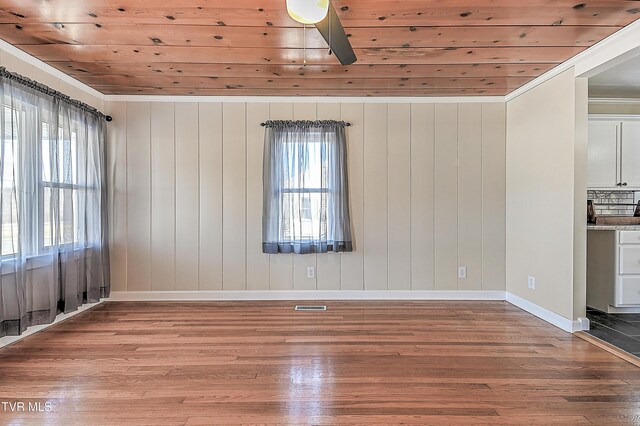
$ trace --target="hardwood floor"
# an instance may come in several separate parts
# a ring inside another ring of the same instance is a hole
[[[0,424],[110,424],[187,425],[255,423],[339,424],[352,423],[473,424],[636,423],[640,421],[640,369],[589,343],[553,327],[505,302],[327,302],[327,312],[293,312],[293,302],[149,303],[109,302],[0,350],[0,402],[52,403],[49,412],[13,412],[0,406]]]

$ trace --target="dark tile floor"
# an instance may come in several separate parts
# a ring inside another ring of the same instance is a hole
[[[591,308],[587,308],[587,316],[590,321],[590,329],[587,333],[599,338],[621,349],[640,358],[640,314],[609,314]]]

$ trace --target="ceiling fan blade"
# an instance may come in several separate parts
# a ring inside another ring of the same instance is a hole
[[[316,27],[327,43],[342,65],[349,65],[357,61],[357,58],[350,43],[338,16],[330,1],[329,3],[329,9],[326,17],[321,21],[315,24]]]

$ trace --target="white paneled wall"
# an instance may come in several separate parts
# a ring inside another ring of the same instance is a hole
[[[364,136],[363,159],[364,166],[363,189],[350,187],[350,191],[358,191],[362,190],[364,219],[361,231],[354,229],[355,232],[362,232],[364,237],[362,249],[364,256],[364,288],[368,290],[388,290],[387,282],[388,276],[388,180],[389,182],[387,157],[388,149],[387,143],[388,135],[388,105],[382,104],[364,104]],[[358,173],[357,169],[350,172]]]
[[[123,164],[115,163],[116,168],[126,165],[126,187],[122,188],[126,196],[126,241],[123,245],[127,246],[126,266],[127,264],[126,282],[128,290],[143,291],[153,290],[151,273],[152,259],[152,223],[154,218],[152,214],[152,194],[151,159],[159,154],[153,155],[152,150],[156,144],[151,142],[152,115],[151,104],[147,102],[132,103],[127,106],[126,133],[126,160]],[[119,283],[112,283],[112,289],[118,289]],[[110,126],[110,131],[120,125]],[[117,192],[120,188],[114,188]]]
[[[254,214],[247,214],[246,218],[247,240],[246,238],[247,247],[257,248],[259,249],[247,250],[247,262],[250,266],[247,270],[247,290],[258,291],[270,290],[270,256],[262,253],[260,249],[262,242],[262,166],[263,154],[259,142],[248,144],[246,155],[247,212],[254,212]],[[253,103],[247,105],[247,123],[261,123],[269,119],[269,103]],[[263,127],[258,126],[247,126],[247,141],[262,141],[263,135]]]
[[[482,282],[483,258],[476,253],[482,253],[482,215],[478,208],[482,206],[482,179],[477,178],[482,176],[482,132],[477,130],[482,128],[482,106],[478,104],[459,104],[458,113],[459,124],[458,129],[458,168],[459,166],[457,195],[458,237],[458,264],[467,266],[467,277],[463,279],[458,278],[457,288],[464,290],[477,290],[482,288]]]
[[[198,105],[199,128],[199,157],[197,163],[192,164],[193,169],[197,168],[199,177],[199,193],[198,197],[199,211],[199,240],[198,263],[199,277],[198,290],[222,290],[223,253],[222,248],[222,226],[223,222],[222,181],[223,162],[222,152],[222,105],[218,103],[204,103]]]
[[[153,103],[151,107],[151,249],[151,281],[155,289],[167,291],[175,289],[177,259],[175,255],[177,247],[176,240],[176,186],[176,175],[177,165],[174,141],[175,127],[175,105],[168,103]]]
[[[411,240],[411,265],[412,289],[419,290],[429,290],[435,288],[435,243],[434,224],[435,216],[434,212],[435,180],[435,106],[431,104],[416,104],[411,106],[411,201],[411,231],[414,236]]]
[[[109,135],[112,190],[112,284],[114,291],[215,290],[505,290],[505,105],[501,103],[404,103],[312,103],[118,102],[105,105],[113,117]],[[355,252],[341,254],[269,255],[261,253],[262,171],[263,128],[259,124],[266,119],[342,119],[353,123],[348,129],[349,180]],[[457,278],[457,266],[467,266],[467,279]],[[316,267],[316,279],[306,279],[307,266]]]
[[[457,275],[458,253],[458,175],[466,173],[463,169],[458,170],[458,129],[460,125],[458,118],[459,105],[453,104],[435,105],[435,127],[434,202],[434,213],[435,263],[434,267],[435,275],[435,289],[442,290],[456,290],[458,283]]]

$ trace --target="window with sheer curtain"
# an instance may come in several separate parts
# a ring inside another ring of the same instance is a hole
[[[63,127],[58,127],[57,135],[52,134],[52,125],[42,122],[42,164],[39,189],[42,202],[42,208],[38,209],[39,217],[39,249],[44,252],[54,244],[54,229],[57,227],[57,244],[67,244],[78,243],[80,238],[80,230],[75,228],[81,225],[80,213],[82,209],[80,192],[90,190],[85,184],[80,184],[79,177],[81,166],[78,162],[77,131],[73,130],[66,136]],[[52,205],[52,194],[56,189],[66,191],[66,196],[58,197],[59,202]],[[57,221],[55,227],[53,221]]]
[[[103,116],[96,111],[47,88],[0,68],[0,100],[3,112],[0,116],[0,216],[2,243],[0,247],[0,336],[20,334],[27,326],[52,322],[58,313],[73,311],[84,302],[94,302],[109,294],[109,262],[107,232],[105,125]]]
[[[314,253],[352,251],[352,246],[348,199],[345,123],[336,121],[267,121],[266,125],[264,157],[263,253]]]

